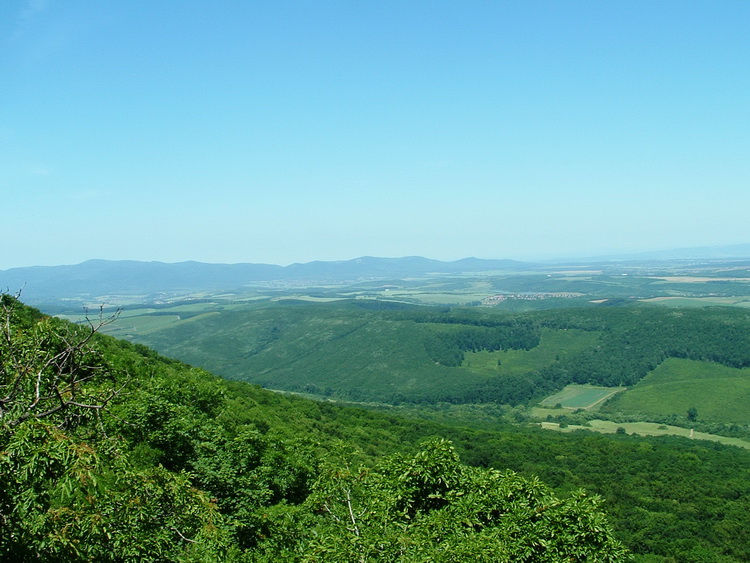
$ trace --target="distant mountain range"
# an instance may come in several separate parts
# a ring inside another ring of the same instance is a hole
[[[276,282],[310,284],[357,282],[377,279],[394,280],[427,275],[500,272],[506,273],[541,270],[555,264],[581,264],[648,261],[706,260],[750,258],[750,244],[733,246],[692,248],[624,255],[601,256],[587,259],[549,261],[545,264],[507,260],[490,260],[471,258],[445,262],[416,256],[397,258],[380,258],[367,256],[345,261],[315,261],[285,266],[253,263],[223,264],[204,263],[192,261],[176,263],[128,261],[90,260],[77,265],[43,266],[16,268],[0,271],[0,289],[12,292],[22,290],[24,300],[31,305],[51,300],[94,298],[111,295],[153,296],[159,294],[185,294],[203,291],[232,291],[254,285]]]
[[[352,260],[341,261],[297,263],[286,266],[247,263],[237,264],[215,264],[190,261],[177,263],[127,261],[90,260],[77,265],[24,267],[0,271],[0,289],[13,292],[22,289],[24,300],[31,303],[50,298],[113,295],[148,295],[158,293],[187,293],[197,291],[235,290],[241,287],[264,282],[353,282],[371,279],[395,279],[432,274],[453,274],[467,272],[510,271],[528,270],[533,265],[511,260],[486,260],[471,258],[450,262],[437,261],[421,257],[387,258],[363,257]]]

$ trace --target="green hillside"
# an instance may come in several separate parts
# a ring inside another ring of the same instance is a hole
[[[272,393],[246,383],[221,381],[207,372],[158,356],[146,347],[93,335],[16,305],[1,348],[3,403],[0,439],[0,556],[15,561],[102,560],[352,561],[478,560],[499,561],[621,560],[621,550],[610,535],[597,502],[575,490],[601,495],[615,534],[642,561],[745,561],[750,555],[746,534],[750,526],[750,453],[736,448],[673,438],[649,439],[581,433],[561,435],[515,426],[492,432],[411,420]],[[36,411],[33,386],[17,385],[20,373],[42,373],[44,408]],[[57,373],[67,373],[79,382],[75,395],[48,393]],[[19,366],[47,366],[46,370],[18,370]],[[48,408],[62,400],[67,406],[59,411]]]
[[[407,425],[390,424],[386,418],[366,414],[356,424],[346,410],[277,397],[266,391],[227,384],[204,372],[96,334],[107,318],[82,328],[44,317],[3,294],[0,353],[0,558],[15,561],[368,561],[398,561],[471,559],[482,561],[556,561],[571,558],[613,562],[625,560],[627,551],[611,532],[598,500],[580,490],[563,499],[537,480],[515,473],[462,464],[452,443],[436,438],[385,457]],[[357,442],[363,441],[371,454],[361,452]]]
[[[678,309],[643,306],[594,306],[512,314],[490,309],[416,307],[384,302],[355,300],[320,303],[286,301],[221,304],[196,304],[193,312],[174,306],[123,318],[118,334],[153,347],[159,352],[208,369],[226,378],[253,382],[265,387],[349,401],[423,404],[452,403],[532,404],[572,383],[614,387],[635,385],[668,358],[680,358],[738,368],[750,365],[750,320],[741,308],[700,308]]]
[[[453,340],[471,331],[482,337],[498,331],[495,327],[474,326],[472,316],[446,323],[433,308],[370,310],[355,302],[336,303],[277,302],[256,304],[186,319],[146,333],[134,332],[133,338],[152,346],[161,352],[204,367],[225,377],[250,381],[269,388],[311,393],[354,400],[392,401],[406,398],[428,400],[437,395],[460,395],[467,384],[480,384],[486,377],[470,369],[461,367],[462,349]]]
[[[618,412],[641,413],[650,418],[666,418],[672,416],[686,417],[689,409],[695,409],[697,413],[693,420],[705,423],[741,424],[750,425],[750,368],[739,369],[706,362],[674,358],[668,358],[631,389],[612,400],[603,408],[604,412],[614,413]]]

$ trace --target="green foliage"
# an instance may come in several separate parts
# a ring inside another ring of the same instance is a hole
[[[112,444],[95,445],[79,441],[44,422],[31,420],[20,425],[12,434],[4,432],[0,462],[0,518],[2,525],[0,544],[0,559],[19,561],[121,561],[128,558],[155,560],[188,559],[201,553],[227,554],[229,546],[228,538],[222,527],[222,518],[204,494],[194,488],[186,475],[171,473],[158,466],[140,470],[134,468],[120,449]]]
[[[329,545],[341,545],[338,526],[348,511],[355,538],[361,535],[353,510],[366,515],[361,529],[362,539],[370,538],[369,554],[379,553],[388,538],[398,538],[403,547],[391,557],[402,560],[440,553],[448,544],[442,539],[463,498],[471,496],[473,487],[483,485],[478,472],[461,464],[455,451],[446,442],[436,442],[412,457],[391,457],[371,470],[361,464],[355,475],[344,461],[345,453],[327,457],[328,470],[318,471],[323,459],[315,442],[272,435],[268,406],[255,415],[249,405],[286,400],[263,394],[236,393],[204,371],[162,360],[146,349],[78,333],[63,324],[54,331],[44,319],[19,331],[16,316],[12,317],[13,331],[6,331],[7,357],[24,357],[18,351],[37,347],[42,363],[54,352],[57,339],[35,337],[29,345],[21,336],[37,328],[47,335],[65,334],[64,344],[98,358],[106,368],[80,380],[81,388],[104,392],[113,384],[108,371],[126,371],[134,384],[111,396],[96,412],[106,411],[108,417],[82,418],[70,426],[67,418],[14,416],[0,434],[0,518],[3,522],[0,555],[17,560],[210,560],[299,558],[306,561],[325,555]],[[478,529],[469,523],[453,541],[457,551],[471,552]],[[331,443],[330,408],[320,404],[317,419],[325,423],[317,435]],[[323,502],[331,510],[320,514],[320,500],[332,494],[347,503]],[[496,549],[506,549],[507,538],[493,540]],[[13,367],[24,363],[7,363],[6,374],[13,381]],[[348,549],[327,558],[346,560]],[[92,361],[78,363],[87,375]],[[73,365],[68,370],[73,379],[78,373]],[[532,515],[518,513],[519,520]],[[372,435],[358,439],[372,441]]]
[[[90,416],[61,428],[62,418],[28,419],[2,429],[0,453],[0,560],[211,560],[289,561],[382,559],[420,561],[564,560],[563,553],[577,560],[593,560],[620,547],[608,529],[597,499],[576,493],[581,487],[604,498],[616,536],[640,557],[666,561],[744,561],[749,559],[750,500],[750,457],[746,451],[693,441],[672,439],[641,439],[630,436],[560,435],[499,426],[495,421],[502,412],[523,420],[527,409],[488,405],[485,410],[466,405],[433,405],[436,420],[450,423],[458,409],[470,409],[475,420],[500,431],[485,432],[342,407],[269,392],[248,384],[221,381],[205,371],[157,356],[151,349],[95,336],[89,343],[107,369],[85,383],[92,393],[112,388],[106,373],[128,374],[128,385],[101,409],[103,417]],[[385,311],[403,318],[347,330],[373,337],[385,326],[415,329],[404,350],[435,330],[430,323],[406,318],[412,311]],[[540,314],[551,332],[555,323],[604,334],[617,333],[600,318],[573,311],[559,318]],[[33,326],[41,316],[20,307],[16,326]],[[445,436],[456,445],[433,441],[418,450],[414,445],[431,436]],[[439,330],[463,330],[467,325],[446,322]],[[321,331],[332,318],[319,318]],[[404,412],[417,413],[413,404],[404,407]],[[310,311],[300,304],[300,319]],[[405,336],[399,329],[386,334]]]
[[[570,494],[581,487],[604,498],[617,536],[635,553],[636,559],[645,554],[659,556],[657,560],[689,563],[695,561],[750,561],[750,552],[747,531],[750,527],[750,454],[745,450],[713,443],[670,437],[648,438],[614,435],[604,436],[585,431],[549,436],[545,430],[510,433],[472,432],[458,431],[450,434],[466,463],[513,470],[526,476],[535,475],[562,493]]]
[[[3,294],[0,306],[0,426],[13,427],[29,419],[50,419],[62,426],[70,427],[98,415],[98,411],[117,395],[120,389],[116,372],[111,368],[98,350],[90,344],[98,329],[113,319],[100,319],[98,326],[90,322],[87,328],[78,327],[30,312],[12,297]]]
[[[536,479],[525,479],[514,473],[470,468],[461,464],[453,447],[443,439],[427,443],[421,451],[410,457],[398,456],[386,459],[372,469],[345,470],[331,469],[318,480],[308,502],[318,516],[313,522],[310,537],[304,544],[300,561],[515,561],[622,561],[626,559],[625,549],[613,537],[598,507],[598,501],[580,492],[562,501]]]
[[[498,310],[416,307],[406,309],[364,308],[356,301],[329,303],[284,302],[237,305],[183,321],[146,334],[138,333],[139,339],[165,353],[206,368],[225,377],[246,380],[271,388],[307,393],[349,401],[427,404],[446,402],[455,404],[468,403],[528,404],[573,383],[606,386],[632,386],[668,358],[685,358],[735,367],[750,366],[750,321],[743,310],[726,308],[681,309],[629,306],[570,308],[510,315]]]

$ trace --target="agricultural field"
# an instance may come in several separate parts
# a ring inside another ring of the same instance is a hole
[[[704,422],[750,424],[750,368],[739,369],[712,363],[676,358],[668,358],[628,391],[616,397],[603,407],[602,411],[608,413],[624,412],[641,414],[645,417],[664,417],[672,415],[684,416],[691,407],[697,410],[697,420]]]
[[[662,306],[677,307],[699,307],[722,306],[750,307],[750,298],[746,296],[728,297],[717,297],[713,296],[705,297],[676,297],[657,297],[639,300],[643,303]]]
[[[696,440],[707,440],[743,448],[750,449],[750,440],[717,435],[676,426],[645,422],[624,422],[620,423],[603,420],[593,420],[585,425],[568,425],[551,422],[541,422],[540,425],[543,429],[563,432],[586,431],[592,431],[605,434],[611,434],[620,433],[643,436],[679,436]]]
[[[575,409],[594,410],[599,408],[603,403],[616,394],[626,390],[624,387],[602,387],[590,385],[579,385],[573,384],[567,386],[561,391],[550,396],[541,401],[540,406],[555,407],[559,404],[562,409]]]
[[[243,304],[234,304],[217,301],[201,301],[184,301],[174,304],[146,307],[129,306],[120,309],[110,308],[103,313],[104,317],[116,313],[117,317],[116,321],[103,327],[103,332],[119,338],[132,339],[139,335],[144,335],[198,320],[206,315],[210,316],[225,311],[243,307]],[[74,323],[86,323],[86,317],[95,322],[98,317],[98,311],[92,311],[87,315],[82,313],[57,315]]]
[[[543,428],[566,431],[583,428],[599,432],[610,433],[620,428],[628,434],[655,435],[671,434],[718,441],[743,447],[750,447],[747,429],[750,424],[750,368],[734,368],[710,362],[668,357],[631,388],[613,388],[584,385],[569,385],[560,392],[547,397],[529,411],[534,421],[541,421]],[[570,410],[581,409],[585,414],[569,416]]]

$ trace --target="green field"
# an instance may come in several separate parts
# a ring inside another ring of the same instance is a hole
[[[559,404],[562,408],[569,409],[581,409],[590,410],[595,409],[602,405],[607,399],[620,392],[626,389],[622,387],[603,387],[588,385],[568,385],[561,391],[544,399],[540,404],[547,407],[552,407]]]
[[[658,297],[646,299],[642,299],[641,302],[655,305],[673,307],[697,307],[720,306],[750,307],[750,299],[746,296],[738,297]]]
[[[246,308],[249,306],[245,303],[226,303],[219,301],[201,301],[193,302],[187,301],[168,306],[128,308],[120,310],[115,322],[103,327],[102,332],[121,338],[134,338],[138,335],[144,335],[154,332],[179,326],[179,325],[196,321],[206,316],[216,315],[224,311]],[[75,323],[87,323],[85,314],[68,314],[58,316]],[[95,323],[98,311],[88,316]],[[111,314],[105,312],[104,316]]]
[[[629,390],[609,402],[602,410],[611,413],[617,412],[640,413],[646,417],[675,415],[684,416],[691,407],[698,410],[698,420],[712,422],[750,424],[750,368],[738,369],[711,363],[675,358],[669,358]]]
[[[672,435],[699,440],[707,440],[735,446],[750,449],[750,441],[737,438],[723,436],[702,432],[696,432],[686,428],[645,422],[621,423],[602,420],[592,420],[587,426],[573,425],[565,425],[561,427],[559,423],[549,422],[540,422],[541,428],[563,432],[572,432],[578,430],[587,430],[607,434],[616,433],[621,427],[626,434],[635,434],[643,436],[661,436]]]
[[[531,370],[541,369],[557,360],[594,346],[599,339],[599,333],[572,329],[562,330],[542,329],[540,344],[530,350],[512,350],[465,352],[462,366],[487,376],[517,374],[525,373]]]

